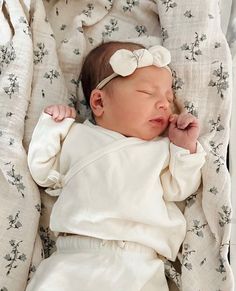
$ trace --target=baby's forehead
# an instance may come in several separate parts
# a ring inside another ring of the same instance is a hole
[[[171,72],[167,69],[163,67],[164,68],[160,68],[153,66],[149,66],[145,67],[136,69],[134,73],[131,76],[132,79],[138,81],[136,82],[141,82],[144,84],[152,84],[153,86],[163,84],[163,82],[167,83],[172,84],[172,76]]]
[[[138,68],[134,71],[140,74],[146,75],[148,78],[148,74],[146,73],[157,75],[166,75],[170,77],[171,79],[172,77],[172,73],[171,75],[170,69],[168,69],[165,67],[159,67],[152,65],[148,66],[142,67],[140,68]]]

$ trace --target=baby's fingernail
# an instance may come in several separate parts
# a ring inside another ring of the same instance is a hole
[[[185,127],[185,125],[183,124],[179,124],[178,127],[180,129],[184,129]]]

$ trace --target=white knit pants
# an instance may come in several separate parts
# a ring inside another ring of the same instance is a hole
[[[64,237],[60,236],[57,241],[57,251],[50,257],[41,263],[34,276],[27,287],[26,291],[165,291],[169,290],[164,273],[164,264],[159,258],[154,250],[136,243],[117,241],[106,241],[94,238],[73,235]]]

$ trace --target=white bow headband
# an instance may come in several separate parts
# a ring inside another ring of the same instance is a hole
[[[171,62],[171,57],[170,53],[167,49],[160,45],[156,45],[148,49],[140,49],[132,51],[125,49],[120,49],[115,52],[111,57],[109,62],[114,72],[114,73],[102,80],[96,87],[97,89],[101,89],[109,82],[114,78],[119,75],[124,77],[130,75],[138,68],[149,66],[153,65],[159,67],[165,67],[171,72],[167,65]]]

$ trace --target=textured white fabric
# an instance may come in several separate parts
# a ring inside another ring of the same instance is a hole
[[[182,108],[187,108],[189,112],[196,114],[201,122],[201,142],[208,154],[203,171],[203,189],[193,195],[185,209],[185,215],[187,222],[187,231],[183,246],[181,259],[182,263],[182,274],[181,274],[183,290],[205,290],[206,286],[209,291],[222,290],[233,290],[233,276],[228,260],[228,246],[229,246],[232,211],[230,196],[230,179],[226,164],[226,155],[229,136],[229,128],[232,94],[232,60],[228,45],[221,28],[219,5],[218,1],[178,1],[175,9],[170,9],[165,13],[162,5],[158,0],[161,24],[169,32],[164,44],[171,52],[172,60],[171,67],[182,80],[182,84],[178,82],[176,95]],[[182,11],[186,11],[184,21],[180,16]],[[216,90],[222,86],[223,90]],[[217,122],[219,126],[212,126]],[[191,40],[188,39],[191,34]],[[224,82],[226,77],[228,81]],[[175,18],[179,15],[178,20]]]
[[[8,42],[12,37],[12,32],[5,15],[2,12],[0,15],[0,24],[1,22],[0,29],[0,34],[1,36],[0,41],[0,45],[2,45]],[[1,0],[0,3],[0,8],[2,11],[3,5],[3,1]]]
[[[109,62],[114,72],[118,74],[118,75],[125,76],[131,75],[136,69],[140,67],[149,66],[153,64],[153,57],[150,52],[146,49],[141,49],[132,51],[125,49],[120,49],[115,52],[111,57]]]
[[[230,19],[231,10],[232,6],[232,3],[236,1],[235,0],[231,0],[223,1],[225,0],[220,0],[219,3],[221,14],[221,27],[224,34],[226,35],[227,32]]]
[[[121,241],[108,241],[85,237],[77,236],[68,236],[66,237],[59,237],[57,241],[57,251],[49,258],[42,263],[36,273],[26,290],[31,291],[107,291],[113,290],[120,291],[169,291],[164,273],[164,263],[153,250],[138,244]]]
[[[20,291],[24,290],[27,283],[27,279],[31,270],[31,262],[27,259],[32,255],[37,234],[38,225],[40,214],[38,210],[40,206],[40,200],[38,188],[33,181],[28,169],[26,152],[22,144],[24,132],[24,123],[31,92],[31,83],[33,71],[33,51],[31,35],[27,25],[28,17],[28,11],[26,6],[22,7],[21,1],[4,1],[0,0],[0,106],[1,110],[0,125],[0,237],[0,290],[6,291],[15,290]],[[34,257],[36,263],[41,260],[40,251]],[[39,251],[41,246],[41,241],[37,246]],[[27,230],[25,233],[23,229]]]
[[[232,106],[231,123],[230,128],[231,128],[229,148],[229,167],[231,178],[231,194],[233,215],[232,218],[232,228],[230,242],[230,251],[229,255],[230,259],[230,262],[234,276],[236,278],[236,200],[235,196],[236,190],[236,134],[235,136],[236,128],[236,100],[235,96],[236,90],[236,0],[231,0],[227,1],[221,0],[220,4],[221,12],[221,16],[222,24],[221,22],[222,29],[226,36],[230,46],[233,62],[233,91]],[[236,291],[236,285],[233,290]]]
[[[235,195],[236,191],[236,135],[235,137],[236,129],[236,108],[235,93],[234,93],[231,122],[231,134],[230,138],[229,155],[229,162],[231,178],[231,185],[232,189],[231,190],[233,209],[232,225],[232,229],[230,245],[230,255],[232,268],[235,276],[236,276],[236,199]],[[235,35],[234,49],[235,55],[234,53],[233,64],[233,84],[234,92],[236,92],[236,37]],[[236,30],[236,20],[235,22],[235,32]]]
[[[137,242],[152,248],[169,259],[175,260],[180,245],[184,238],[186,229],[184,217],[173,201],[181,201],[198,189],[201,181],[201,168],[205,160],[205,153],[199,143],[197,153],[190,155],[188,150],[170,144],[169,139],[160,137],[155,140],[147,142],[136,138],[127,138],[120,134],[94,125],[87,121],[83,125],[74,123],[72,119],[66,119],[60,123],[53,121],[50,115],[43,113],[34,131],[28,154],[29,167],[33,177],[39,185],[54,188],[62,187],[58,198],[52,210],[50,226],[53,231],[79,234],[89,236],[112,240],[123,240]],[[57,182],[55,178],[55,170],[59,173]],[[74,151],[75,146],[78,150]]]

